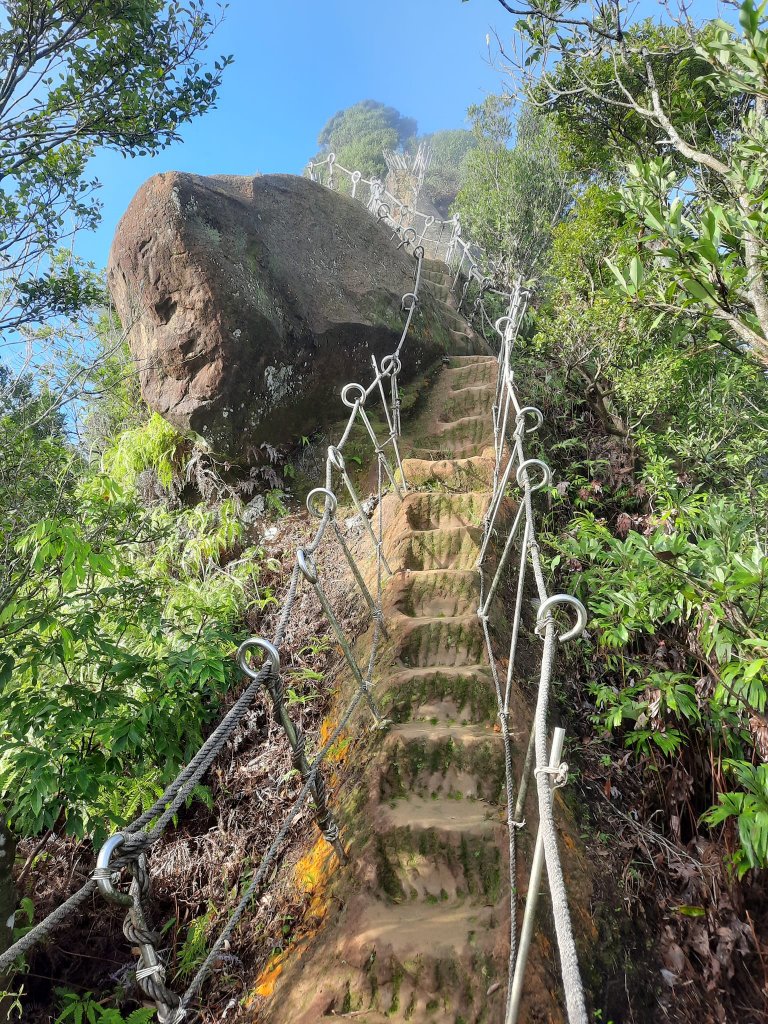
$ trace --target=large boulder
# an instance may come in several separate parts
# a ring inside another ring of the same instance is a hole
[[[349,381],[370,382],[373,354],[379,359],[395,349],[402,327],[401,297],[413,288],[414,257],[391,241],[391,232],[356,201],[303,178],[285,175],[207,177],[170,171],[153,177],[140,188],[118,226],[108,262],[108,284],[139,370],[142,393],[148,405],[182,431],[200,436],[213,450],[233,460],[245,461],[260,442],[283,443],[339,418],[345,411],[339,400],[339,389]],[[440,308],[426,290],[401,358],[406,381],[448,349],[451,334],[440,325]]]

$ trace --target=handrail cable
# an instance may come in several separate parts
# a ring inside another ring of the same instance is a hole
[[[0,977],[22,956],[80,909],[98,888],[107,899],[126,907],[124,934],[141,951],[135,979],[147,997],[156,1002],[159,1024],[178,1024],[188,1016],[192,1004],[250,903],[261,889],[300,811],[311,798],[318,829],[343,863],[348,859],[328,799],[322,768],[328,752],[364,703],[378,728],[388,726],[372,694],[372,681],[382,636],[387,637],[383,609],[383,574],[392,575],[383,550],[383,500],[386,481],[402,501],[408,489],[399,448],[401,355],[418,305],[425,252],[449,265],[455,287],[463,281],[460,309],[472,280],[480,287],[472,312],[499,337],[498,371],[493,413],[494,449],[493,484],[477,564],[480,580],[479,616],[492,675],[504,748],[510,873],[510,946],[505,1024],[517,1024],[526,959],[539,887],[532,871],[518,957],[517,936],[516,831],[525,825],[522,815],[530,774],[536,781],[539,817],[536,857],[546,865],[569,1024],[588,1024],[552,810],[553,790],[567,781],[567,764],[559,762],[563,730],[555,730],[552,751],[548,754],[548,713],[557,648],[583,631],[587,616],[583,605],[569,594],[548,595],[537,537],[533,493],[551,484],[551,471],[543,461],[526,457],[524,437],[544,423],[539,409],[522,405],[515,390],[512,354],[529,296],[519,278],[509,294],[492,287],[494,267],[479,248],[462,239],[459,218],[443,222],[402,205],[380,182],[340,166],[333,153],[308,167],[311,179],[337,189],[336,174],[348,176],[351,194],[391,229],[399,247],[412,248],[415,261],[413,291],[403,296],[404,327],[396,349],[379,363],[372,356],[373,379],[367,387],[353,382],[342,388],[342,402],[351,410],[338,442],[328,447],[324,485],[309,492],[306,508],[319,521],[312,539],[299,550],[272,642],[254,636],[239,647],[236,660],[249,683],[197,752],[152,806],[105,842],[90,880],[0,956]],[[286,734],[303,785],[223,928],[185,992],[180,997],[165,984],[165,968],[156,950],[157,936],[147,927],[145,910],[151,892],[146,852],[159,840],[242,721],[263,688],[269,692],[275,718]],[[287,711],[281,674],[280,652],[301,581],[312,586],[357,686],[330,738],[310,761],[305,737]],[[536,632],[543,640],[536,707],[523,772],[516,788],[510,734],[511,698],[529,566],[539,601]],[[373,628],[369,659],[361,665],[324,589],[315,556],[331,527],[370,613]],[[343,451],[357,421],[362,424],[376,456],[378,513],[369,520],[346,467]],[[491,607],[515,549],[519,553],[506,679],[500,677],[489,626]],[[346,490],[370,540],[376,559],[375,596],[370,590],[338,524],[334,478]],[[364,407],[375,392],[381,400],[388,433],[380,439]],[[511,526],[502,539],[499,535],[500,512],[516,486],[521,497]],[[558,606],[569,606],[576,612],[576,624],[561,635],[552,613]],[[484,302],[490,292],[507,300],[507,314],[493,323]],[[489,580],[488,552],[493,540],[503,549],[493,575]],[[132,876],[127,891],[116,887],[123,868]],[[255,651],[265,655],[259,668],[250,659]]]

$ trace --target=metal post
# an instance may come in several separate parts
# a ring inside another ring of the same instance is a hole
[[[512,986],[508,1001],[505,1024],[516,1024],[518,1017],[523,991],[524,975],[533,932],[535,914],[544,860],[543,833],[539,827],[529,880],[523,924],[519,944]],[[549,762],[549,768],[555,770],[560,766],[565,730],[558,727],[554,730]]]

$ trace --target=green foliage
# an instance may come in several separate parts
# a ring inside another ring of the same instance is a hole
[[[726,759],[723,767],[733,775],[743,791],[718,794],[718,804],[705,814],[705,820],[713,826],[734,818],[737,822],[740,844],[734,859],[740,878],[750,869],[764,867],[768,862],[768,764],[753,765],[740,761]]]
[[[602,10],[598,20],[568,18],[568,4],[554,3],[545,19],[532,3],[530,14],[518,26],[530,48],[528,63],[539,66],[540,78],[531,86],[529,70],[522,73],[537,101],[552,111],[568,161],[588,181],[599,175],[618,181],[616,199],[638,241],[629,263],[613,269],[624,294],[686,323],[690,328],[709,328],[711,342],[736,350],[745,349],[764,365],[768,365],[768,289],[765,254],[768,237],[768,93],[765,70],[768,65],[767,4],[744,0],[739,9],[738,27],[716,19],[696,28],[685,19],[675,26],[635,23],[622,3]]]
[[[86,166],[98,148],[108,148],[129,157],[155,154],[179,138],[179,128],[214,104],[223,71],[232,58],[220,58],[209,72],[198,61],[217,23],[200,0],[182,4],[179,0],[121,0],[114,2],[79,0],[62,5],[29,0],[7,2],[0,37],[0,65],[7,70],[5,101],[0,119],[0,251],[3,255],[5,296],[0,328],[7,330],[41,324],[86,307],[102,297],[89,269],[83,269],[71,255],[71,239],[79,230],[94,228],[100,217],[100,206]]]
[[[155,1010],[150,1008],[142,1008],[134,1010],[126,1017],[118,1009],[105,1007],[95,997],[93,992],[87,992],[82,995],[58,987],[55,992],[60,999],[61,1012],[53,1024],[147,1024],[155,1018]]]
[[[176,969],[175,980],[188,978],[196,972],[208,953],[208,937],[217,912],[215,904],[209,902],[205,913],[190,921],[184,941],[178,950],[176,956]]]
[[[448,214],[450,205],[454,200],[466,176],[469,154],[477,145],[477,137],[473,132],[461,129],[436,132],[414,139],[412,145],[424,144],[428,146],[431,154],[431,161],[424,182],[424,192],[445,218]]]
[[[126,336],[114,312],[100,314],[95,325],[96,358],[88,363],[86,379],[86,396],[82,403],[82,422],[81,433],[84,445],[90,455],[101,455],[115,437],[125,430],[142,426],[150,415],[141,397],[138,371],[131,355]]]
[[[763,742],[768,681],[768,659],[763,653],[768,644],[768,556],[755,536],[755,514],[724,496],[682,490],[670,482],[670,464],[652,461],[646,485],[653,494],[656,510],[642,534],[632,529],[622,539],[591,513],[578,514],[558,539],[549,538],[559,552],[552,562],[578,567],[569,584],[588,603],[594,648],[590,655],[604,667],[591,687],[597,710],[596,721],[602,728],[621,730],[625,743],[640,755],[678,759],[686,750],[708,748],[714,762],[729,761],[735,780],[752,794],[719,792],[718,806],[703,819],[713,825],[738,812],[741,844],[739,864],[749,866],[765,866],[765,839],[744,842],[755,826],[753,810],[760,793],[744,785],[753,775],[752,757]]]
[[[400,150],[416,131],[416,120],[404,116],[395,109],[373,100],[365,100],[336,113],[326,124],[319,135],[320,157],[333,151],[341,164],[351,170],[359,170],[366,176],[385,177],[387,169],[383,154],[385,149]]]
[[[43,518],[19,536],[0,613],[0,719],[0,800],[16,833],[30,836],[52,827],[79,836],[98,836],[126,821],[151,801],[199,747],[205,726],[217,714],[221,698],[237,677],[230,655],[241,636],[243,614],[250,603],[265,599],[258,589],[261,552],[242,548],[237,511],[231,502],[210,509],[202,506],[175,513],[162,506],[147,511],[108,477],[94,476],[77,485],[74,514]]]
[[[167,489],[171,487],[176,459],[184,439],[172,426],[157,413],[153,413],[146,423],[120,433],[109,448],[104,452],[103,461],[105,472],[120,486],[135,486],[139,474],[149,469],[153,470],[162,486]]]
[[[662,127],[644,117],[627,104],[622,85],[645,106],[651,106],[643,50],[647,55],[662,104],[675,112],[676,125],[703,144],[713,142],[729,130],[735,115],[734,102],[723,94],[711,94],[705,110],[701,104],[700,78],[707,69],[705,61],[696,55],[693,42],[684,28],[647,19],[635,24],[625,24],[626,43],[623,47],[590,49],[577,31],[567,39],[564,32],[562,47],[554,46],[559,59],[540,77],[534,88],[535,99],[552,110],[561,141],[563,159],[572,171],[585,181],[599,180],[602,184],[622,179],[627,161],[648,159],[657,156],[666,134]]]
[[[680,770],[693,778],[691,803],[708,828],[734,821],[734,864],[739,872],[765,864],[760,764],[768,754],[766,718],[768,611],[765,607],[768,563],[763,541],[768,495],[765,479],[765,439],[768,434],[768,388],[762,369],[723,346],[702,317],[689,318],[684,298],[674,298],[669,316],[661,315],[636,293],[659,280],[653,262],[636,263],[636,226],[617,210],[610,190],[591,184],[554,231],[550,286],[536,313],[535,333],[517,364],[535,374],[525,393],[543,407],[558,433],[548,452],[568,487],[554,494],[549,538],[555,570],[568,573],[562,589],[580,594],[590,612],[590,640],[583,641],[584,670],[594,703],[596,725],[619,735],[650,775]],[[627,275],[624,296],[615,292],[611,265]]]
[[[491,96],[481,106],[469,108],[478,144],[466,157],[464,179],[452,209],[460,214],[466,235],[482,247],[499,266],[501,279],[508,282],[521,273],[526,279],[540,271],[550,246],[553,228],[564,211],[568,196],[555,135],[550,121],[529,107],[524,108],[516,124],[514,145],[509,149],[508,143],[513,133],[508,97]]]

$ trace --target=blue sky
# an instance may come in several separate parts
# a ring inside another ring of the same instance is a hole
[[[381,4],[366,0],[232,0],[224,22],[216,34],[210,52],[233,54],[236,62],[227,69],[217,108],[183,129],[184,140],[156,157],[128,160],[111,153],[100,154],[90,168],[102,183],[103,221],[98,231],[78,239],[78,253],[100,266],[105,264],[115,226],[139,186],[154,173],[172,169],[208,174],[299,173],[316,150],[316,138],[325,121],[338,110],[366,98],[380,100],[417,119],[420,132],[465,126],[466,107],[499,88],[500,75],[489,66],[485,38],[491,26],[509,19],[494,0],[388,0]]]
[[[227,69],[217,108],[183,129],[184,140],[156,157],[127,160],[112,153],[99,154],[89,168],[102,183],[103,221],[97,232],[79,237],[77,249],[81,256],[104,267],[116,224],[139,186],[154,173],[172,169],[208,174],[299,173],[315,149],[316,138],[325,121],[338,110],[366,98],[380,100],[417,119],[420,132],[465,126],[466,107],[501,87],[502,77],[489,63],[485,36],[495,26],[503,36],[511,36],[514,20],[493,0],[383,0],[277,0],[233,0],[213,41],[210,55],[233,54],[236,62]],[[695,0],[692,11],[697,18],[716,15],[715,0]],[[639,10],[658,16],[664,10],[660,3],[642,0]]]

